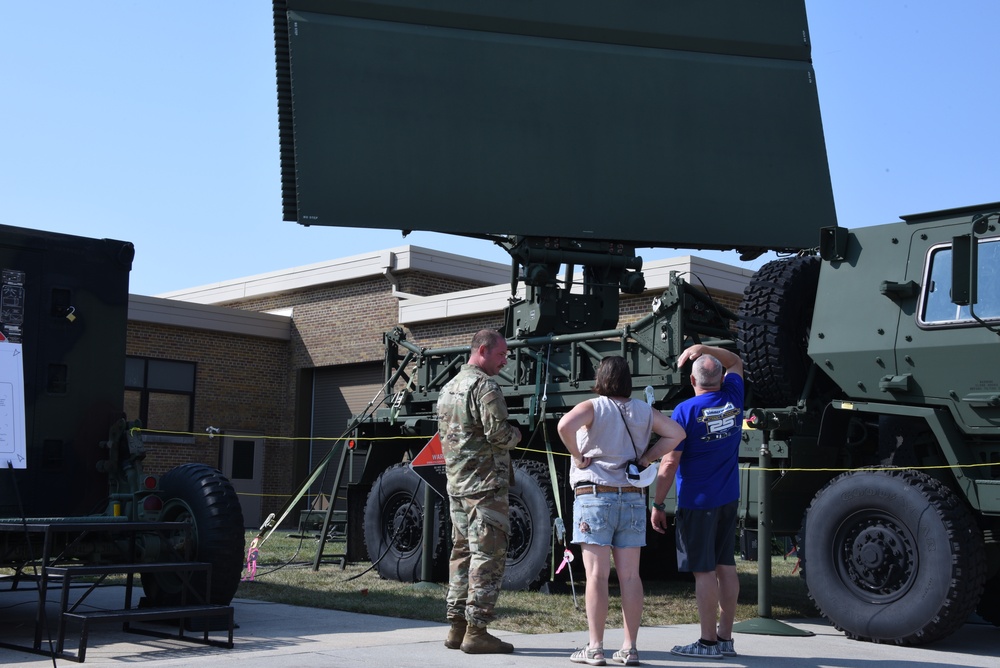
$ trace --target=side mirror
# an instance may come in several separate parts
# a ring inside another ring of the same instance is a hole
[[[999,215],[996,213],[974,215],[972,219],[971,233],[953,237],[952,270],[952,287],[951,300],[955,305],[963,306],[976,304],[978,300],[977,288],[978,268],[978,244],[977,235],[983,235],[989,230],[989,218]]]
[[[977,303],[977,264],[978,241],[972,233],[953,237],[952,248],[952,267],[951,300],[955,305],[964,306]]]
[[[825,227],[820,229],[820,255],[823,260],[831,262],[836,261],[842,261],[846,259],[849,234],[849,229],[842,227]]]

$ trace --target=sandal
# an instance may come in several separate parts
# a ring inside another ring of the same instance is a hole
[[[605,666],[606,664],[603,648],[599,647],[591,649],[589,645],[571,654],[570,660],[575,663],[583,663],[594,666]]]
[[[623,664],[627,666],[636,666],[640,665],[637,651],[635,647],[632,647],[627,650],[623,648],[615,652],[612,657],[612,661]]]

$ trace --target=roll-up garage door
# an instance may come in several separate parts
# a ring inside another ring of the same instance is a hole
[[[382,386],[383,372],[381,363],[319,367],[314,374],[312,417],[312,432],[311,471],[315,468],[332,449],[336,449],[327,473],[323,492],[328,494],[344,442],[324,439],[334,439],[342,436],[352,416],[363,411]],[[355,480],[359,472],[347,471],[348,480]],[[311,491],[318,492],[320,484],[318,480]]]

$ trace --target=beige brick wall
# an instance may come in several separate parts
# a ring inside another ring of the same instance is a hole
[[[397,325],[398,299],[392,295],[392,285],[382,276],[349,283],[330,285],[260,298],[243,300],[220,305],[260,312],[293,307],[292,336],[288,342],[138,322],[128,322],[127,355],[197,363],[194,416],[194,444],[157,441],[156,434],[148,434],[146,470],[158,476],[182,463],[196,462],[219,467],[221,438],[209,439],[203,430],[210,425],[229,431],[249,431],[266,435],[264,451],[264,485],[263,514],[280,511],[301,481],[293,478],[295,455],[292,438],[309,435],[295,433],[296,379],[298,369],[377,361],[383,358],[382,334]],[[412,273],[400,276],[399,290],[412,294],[429,295],[480,287],[478,283]],[[465,328],[455,326],[456,339],[466,343],[470,335]]]
[[[293,326],[291,364],[296,369],[379,361],[383,358],[382,334],[398,325],[398,298],[392,295],[392,285],[382,276],[352,283],[331,285],[256,299],[241,300],[220,305],[260,312],[293,307]],[[409,272],[399,277],[401,292],[425,296],[481,287],[473,282],[452,280],[415,272]],[[456,331],[461,337],[461,329],[456,326]]]
[[[193,444],[177,443],[175,439],[161,439],[154,433],[147,434],[145,467],[147,472],[160,475],[180,464],[191,462],[202,463],[215,467],[220,465],[220,438],[209,439],[203,430],[210,425],[229,431],[248,431],[270,436],[288,437],[292,433],[294,377],[290,369],[288,343],[283,341],[129,321],[126,346],[127,355],[170,360],[194,362],[196,366]],[[265,440],[264,457],[264,513],[273,512],[282,506],[288,493],[297,482],[291,480],[292,456],[289,440],[281,438]]]

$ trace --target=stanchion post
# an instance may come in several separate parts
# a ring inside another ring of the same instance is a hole
[[[785,636],[813,636],[812,632],[798,629],[782,622],[771,619],[771,496],[770,473],[772,458],[769,446],[770,431],[774,417],[757,410],[752,410],[747,420],[748,424],[753,428],[761,429],[762,441],[759,455],[757,536],[758,540],[757,558],[758,570],[758,618],[734,623],[734,632],[754,634]]]
[[[770,523],[771,507],[771,496],[770,471],[772,459],[769,447],[769,433],[766,429],[763,433],[762,445],[759,456],[758,501],[758,617],[771,619],[771,581],[772,577],[771,560],[771,527]]]
[[[432,583],[432,554],[434,511],[434,493],[430,485],[425,483],[423,504],[424,510],[423,516],[422,537],[422,543],[421,574],[420,578],[422,583]]]

